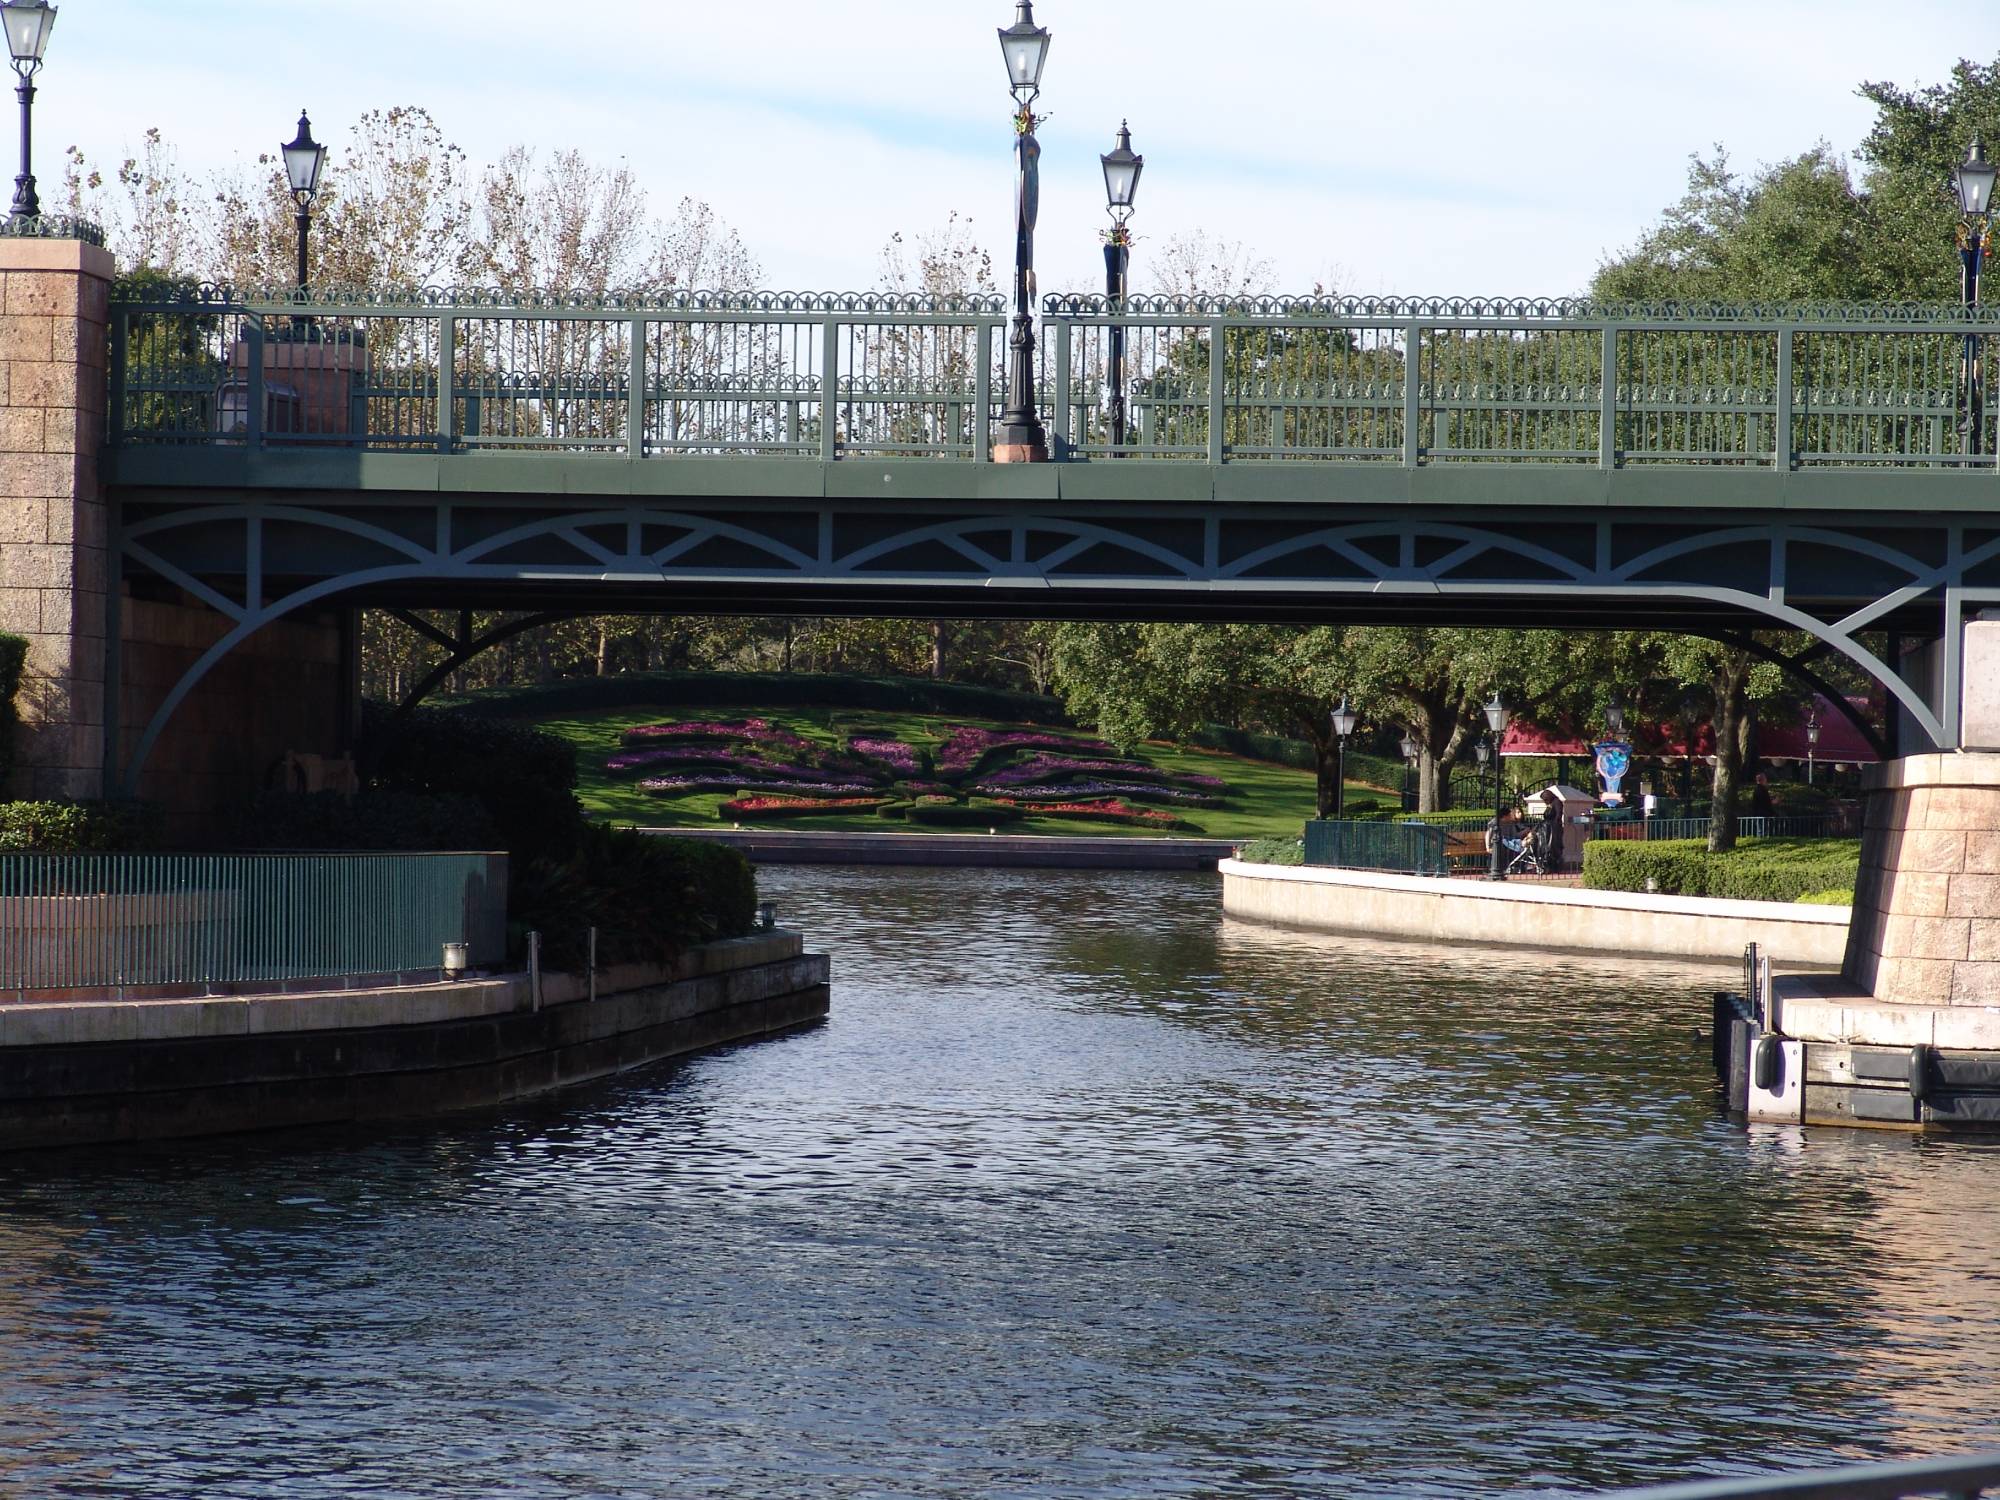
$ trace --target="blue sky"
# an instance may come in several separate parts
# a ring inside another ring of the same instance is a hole
[[[1989,1],[1711,0],[1350,3],[1346,0],[1038,0],[1037,20],[1055,33],[1044,82],[1041,284],[1046,291],[1100,281],[1095,233],[1104,222],[1098,159],[1125,116],[1148,163],[1139,198],[1134,285],[1147,284],[1146,250],[1191,230],[1245,243],[1272,262],[1283,289],[1326,282],[1356,293],[1558,294],[1575,290],[1680,192],[1689,154],[1720,142],[1745,166],[1795,153],[1819,139],[1850,152],[1869,123],[1859,81],[1938,82],[1960,56],[2000,56],[2000,15]],[[37,102],[37,172],[51,183],[68,144],[112,164],[158,125],[193,171],[249,158],[287,138],[302,104],[333,144],[364,109],[418,103],[478,162],[521,142],[629,162],[663,210],[685,193],[705,199],[741,233],[775,287],[869,287],[888,235],[937,227],[956,209],[996,257],[1011,253],[1010,109],[994,29],[1012,21],[1012,0],[733,0],[583,0],[405,0],[400,5],[282,6],[235,0],[63,0]]]

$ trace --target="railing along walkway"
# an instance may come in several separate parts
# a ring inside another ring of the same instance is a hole
[[[1049,297],[1039,333],[1039,388],[1057,462],[1120,458],[1221,463],[1296,460],[1389,466],[1527,463],[1610,469],[1689,464],[1741,469],[1991,469],[1997,436],[1993,411],[1967,412],[1962,374],[1968,343],[1983,361],[2000,353],[2000,314],[1945,305],[1630,306],[1571,300],[1129,298]],[[1006,309],[1000,299],[774,293],[576,296],[465,291],[240,294],[206,287],[113,301],[110,371],[112,444],[333,445],[404,452],[535,451],[575,454],[987,461],[1004,394]],[[1112,334],[1121,336],[1129,418],[1125,443],[1110,443]]]

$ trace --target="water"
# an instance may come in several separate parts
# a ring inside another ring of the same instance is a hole
[[[1212,876],[772,870],[765,889],[836,956],[835,1018],[823,1028],[517,1108],[438,1124],[0,1161],[0,1494],[31,1496],[1052,1496],[1429,1495],[1599,1487],[1766,1466],[2000,1446],[2000,1161],[1989,1147],[1867,1134],[1742,1128],[1717,1115],[1699,1025],[1719,971],[1283,934],[1221,920]]]

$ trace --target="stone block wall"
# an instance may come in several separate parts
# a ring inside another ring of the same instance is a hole
[[[96,466],[106,415],[109,299],[113,262],[107,252],[79,241],[0,239],[0,630],[26,637],[30,645],[19,703],[23,718],[22,752],[8,794],[34,797],[89,796],[100,794],[104,711],[104,647],[108,520]]]
[[[1964,752],[1913,756],[1877,768],[1866,791],[1862,862],[1845,966],[1845,976],[1883,1002],[1931,1006],[2000,1005],[2000,753]]]
[[[281,787],[280,764],[288,751],[334,757],[348,748],[342,742],[347,725],[346,675],[339,622],[335,617],[306,614],[269,626],[232,651],[207,674],[175,712],[142,770],[137,794],[167,809],[170,833],[200,843],[228,833],[260,791]],[[121,753],[131,755],[152,715],[189,666],[230,628],[230,622],[201,606],[128,599],[123,603],[120,726]]]

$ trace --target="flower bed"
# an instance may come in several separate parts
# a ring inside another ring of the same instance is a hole
[[[1139,808],[1117,799],[1032,805],[1034,815],[1110,822],[1167,829],[1187,826],[1182,820],[1163,810]]]
[[[1107,743],[1039,732],[1019,731],[992,731],[960,726],[953,730],[937,754],[936,765],[941,774],[970,772],[987,756],[1001,750],[1032,749],[1060,750],[1075,755],[1115,756],[1115,749]]]
[[[875,812],[888,805],[888,799],[881,797],[856,797],[813,799],[778,796],[755,796],[736,799],[719,805],[718,814],[723,817],[739,819],[762,819],[817,815],[831,813],[856,814]]]
[[[1212,808],[1221,805],[1220,799],[1198,792],[1148,783],[1114,782],[1087,780],[1040,786],[1010,786],[997,777],[977,783],[973,790],[981,794],[1027,802],[1055,801],[1068,802],[1105,797],[1120,797],[1143,801],[1163,801],[1189,807]]]
[[[873,737],[857,736],[849,740],[848,748],[854,755],[883,766],[901,777],[912,777],[921,774],[923,767],[919,752],[912,746],[900,740]]]
[[[757,781],[729,775],[687,775],[644,779],[638,783],[641,790],[658,794],[674,796],[695,792],[722,791],[790,796],[806,800],[883,793],[881,788],[869,783],[825,782]]]

